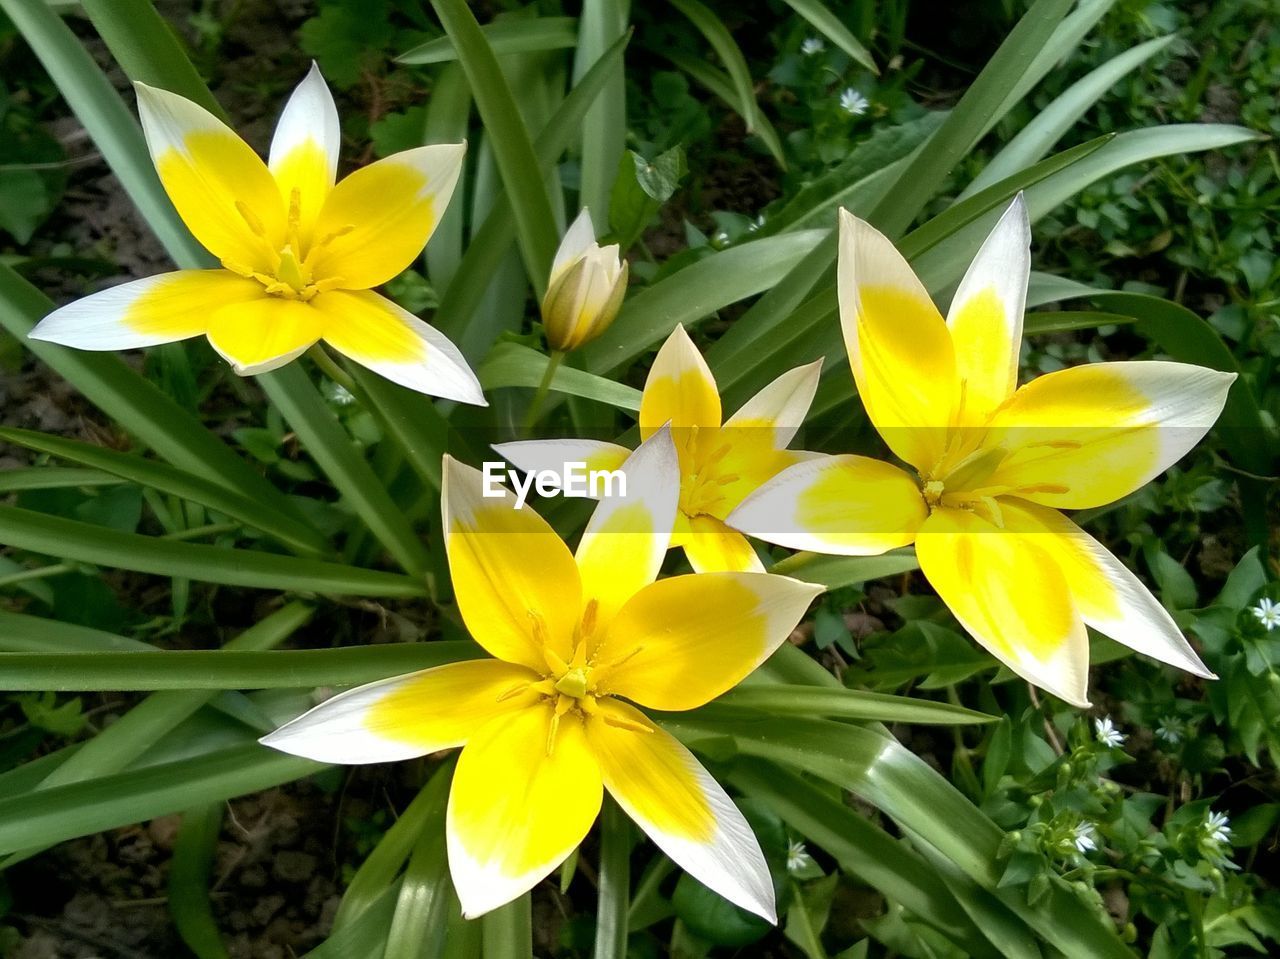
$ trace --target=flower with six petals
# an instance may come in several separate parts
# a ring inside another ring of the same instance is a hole
[[[821,368],[820,361],[786,372],[766,386],[723,423],[718,386],[706,362],[682,326],[677,326],[658,352],[645,383],[639,413],[640,435],[645,439],[669,421],[681,461],[679,506],[671,545],[682,547],[695,571],[734,570],[763,572],[764,566],[745,537],[724,520],[749,493],[790,465],[818,455],[786,449],[806,416],[816,390]],[[614,469],[630,454],[628,448],[612,443],[584,440],[528,440],[495,445],[495,449],[522,470],[562,470],[566,463],[581,462],[590,470]]]
[[[1135,491],[1180,458],[1207,432],[1221,411],[1234,375],[1187,364],[1160,361],[1100,363],[1048,373],[1017,389],[1018,361],[1030,264],[1030,228],[1021,196],[1000,219],[960,283],[945,321],[904,258],[875,228],[842,210],[840,220],[838,289],[841,321],[854,379],[867,414],[889,448],[915,472],[857,455],[829,457],[792,466],[745,500],[726,521],[746,533],[787,547],[844,555],[871,555],[914,542],[923,573],[963,626],[996,657],[1024,678],[1076,705],[1087,705],[1088,625],[1142,653],[1206,677],[1212,677],[1167,613],[1141,582],[1099,543],[1059,511],[1103,506]]]
[[[821,588],[773,574],[729,572],[686,575],[656,581],[676,509],[676,453],[667,429],[648,439],[624,464],[628,493],[601,500],[574,554],[531,508],[515,509],[513,495],[485,496],[481,473],[446,456],[442,508],[448,558],[460,611],[471,635],[495,658],[448,665],[369,684],[336,696],[262,739],[270,747],[325,762],[366,763],[410,758],[463,745],[451,788],[446,823],[449,867],[466,916],[476,916],[516,898],[552,871],[583,839],[598,814],[604,789],[676,863],[727,899],[773,922],[775,915],[773,887],[761,850],[740,811],[689,751],[632,704],[659,710],[688,710],[706,703],[738,683],[785,641]]]
[[[421,392],[484,406],[478,381],[452,342],[428,325],[372,290],[405,270],[420,253],[440,219],[459,176],[465,143],[425,146],[388,156],[335,182],[341,136],[335,103],[315,65],[289,99],[277,126],[266,164],[240,137],[200,106],[174,93],[137,83],[139,110],[150,153],[165,190],[194,237],[221,262],[221,269],[175,271],[129,282],[69,304],[51,313],[29,334],[34,338],[89,350],[133,349],[203,335],[240,375],[267,372],[291,361],[319,341],[391,380]]]

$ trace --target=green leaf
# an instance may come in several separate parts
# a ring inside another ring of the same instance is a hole
[[[746,685],[730,691],[715,701],[719,704],[776,716],[825,717],[869,721],[951,725],[981,724],[996,721],[996,717],[948,703],[935,702],[917,697],[899,696],[848,689],[771,684]]]
[[[674,194],[680,180],[687,172],[683,150],[678,144],[650,161],[634,151],[627,151],[620,160],[610,199],[610,227],[623,251],[629,250],[649,224],[660,205]]]
[[[26,0],[0,0],[0,10],[7,14],[41,62],[129,196],[172,256],[187,268],[211,265],[212,261],[179,219],[155,173],[138,122],[79,40],[46,3]]]
[[[528,347],[512,342],[496,344],[478,371],[479,380],[486,390],[508,387],[522,387],[537,388],[541,383],[548,361],[546,356]],[[594,374],[561,365],[555,371],[550,387],[554,391],[597,401],[621,409],[637,412],[640,406],[640,390]]]
[[[495,54],[524,53],[573,48],[577,41],[577,21],[571,17],[535,17],[500,20],[481,27],[481,32]],[[445,36],[428,41],[413,48],[395,59],[400,63],[418,65],[452,61],[459,58],[451,38]]]
[[[748,133],[755,132],[759,116],[758,107],[748,65],[741,51],[729,31],[712,10],[698,0],[669,0],[698,30],[708,42],[727,70],[735,92],[735,109],[743,119]]]
[[[823,0],[784,0],[789,6],[828,39],[850,56],[853,61],[879,76],[879,70],[870,53],[865,47],[844,25],[838,17]]]
[[[325,766],[249,743],[186,759],[158,764],[136,770],[0,799],[0,854],[38,846],[44,846],[185,810],[201,804],[219,802],[245,794],[260,791],[321,771]]]
[[[596,930],[593,959],[627,959],[628,930],[628,913],[631,902],[630,887],[630,856],[632,845],[632,832],[630,820],[612,797],[606,796],[602,807],[600,831],[600,854]]]
[[[906,229],[960,161],[978,141],[989,124],[1014,104],[1005,105],[1009,92],[1027,72],[1071,5],[1072,0],[1037,0],[1015,26],[924,148],[917,152],[896,179],[895,185],[866,218],[892,238]]]
[[[110,656],[97,652],[0,652],[0,688],[11,690],[147,690],[299,688],[352,685],[481,656],[480,648],[468,641],[437,641],[428,643],[406,643],[313,650],[174,650],[118,651]]]
[[[735,107],[737,93],[729,76],[704,60],[688,55],[677,50],[665,48],[659,51],[678,68],[731,107]],[[776,129],[764,114],[757,111],[755,135],[758,136],[780,167],[785,170],[787,166],[781,139]]]
[[[28,333],[54,306],[50,300],[6,266],[0,262],[0,326],[25,343],[32,352],[76,388],[95,406],[167,461],[185,471],[202,475],[232,490],[254,498],[283,515],[298,518],[293,503],[202,425],[195,415],[181,407],[149,381],[127,367],[118,357],[109,354],[89,353],[26,338]]]
[[[18,445],[82,464],[207,507],[269,534],[296,552],[316,556],[331,552],[331,546],[314,528],[274,510],[257,500],[210,481],[201,476],[141,457],[35,431],[0,428],[0,439]]]
[[[515,900],[480,917],[484,947],[484,959],[528,959],[533,953],[531,904],[530,895],[526,893]]]
[[[558,242],[550,203],[538,160],[524,120],[519,112],[493,50],[464,0],[432,0],[432,5],[452,41],[469,82],[514,214],[518,241],[529,279],[539,300],[545,291],[550,268]]]
[[[212,869],[222,823],[224,804],[219,802],[198,805],[184,812],[174,846],[168,881],[168,907],[176,928],[183,941],[199,959],[226,959],[229,955],[217,927],[209,897]]]
[[[623,153],[627,132],[625,79],[621,71],[610,71],[607,81],[591,106],[581,127],[581,180],[579,192],[580,205],[591,210],[594,222],[600,228],[610,221],[609,199],[611,186]],[[575,89],[581,85],[614,45],[628,34],[628,0],[584,0],[579,25],[579,35],[573,63],[573,84]]]
[[[958,202],[1034,163],[1046,155],[1055,143],[1100,99],[1112,90],[1120,79],[1170,44],[1175,38],[1171,36],[1151,40],[1134,47],[1111,59],[1082,78],[1053,100],[1049,106],[1038,113],[1013,139],[1008,142],[959,195]]]
[[[122,482],[121,478],[93,469],[68,468],[49,466],[8,469],[0,473],[0,492],[11,492],[27,490],[80,488],[118,485]]]
[[[612,326],[598,339],[580,350],[586,369],[599,374],[610,374],[625,366],[666,337],[679,323],[692,327],[721,308],[764,291],[777,282],[817,244],[827,238],[827,230],[799,231],[754,240],[702,258],[627,300]]]
[[[768,571],[828,587],[832,590],[913,571],[920,568],[913,549],[894,550],[877,556],[850,557],[828,556],[805,552],[798,552],[772,565]]]
[[[294,363],[257,377],[264,391],[298,435],[303,445],[371,532],[406,571],[424,577],[430,563],[426,549],[352,438],[341,425],[301,366]]]
[[[457,342],[465,355],[472,359],[482,357],[492,343],[494,333],[483,329],[475,314],[489,288],[515,233],[513,214],[508,196],[504,193],[496,197],[482,226],[475,231],[454,277],[444,294],[435,321],[437,327]],[[535,151],[540,173],[546,174],[579,132],[591,106],[613,77],[620,76],[623,52],[630,37],[629,33],[616,41],[594,64],[559,106],[537,138]]]
[[[420,597],[426,594],[423,582],[410,577],[304,558],[194,544],[111,530],[99,526],[8,506],[0,506],[0,540],[12,547],[66,559],[169,577],[179,577],[228,585],[318,593],[394,597]]]

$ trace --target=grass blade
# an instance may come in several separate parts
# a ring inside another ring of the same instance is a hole
[[[571,17],[536,17],[499,21],[482,26],[480,30],[495,54],[538,52],[574,47],[577,42],[577,21]],[[451,38],[445,36],[422,43],[397,57],[396,61],[403,64],[420,65],[453,61],[458,60],[458,53]]]
[[[784,0],[792,9],[811,24],[819,32],[850,56],[855,62],[878,76],[879,71],[869,51],[844,25],[822,0]]]
[[[264,589],[292,590],[307,593],[393,597],[424,597],[426,588],[420,580],[407,576],[298,557],[188,543],[114,530],[109,528],[9,506],[0,506],[0,541],[10,546],[64,559],[168,577],[178,577],[219,584]]]
[[[869,721],[949,725],[966,725],[993,722],[997,717],[948,703],[936,702],[914,697],[874,693],[851,689],[815,688],[810,686],[769,684],[746,686],[728,692],[716,702],[732,707],[753,710],[777,716],[824,717]]]
[[[671,4],[685,16],[705,38],[727,70],[734,90],[734,107],[744,121],[748,133],[755,132],[759,121],[759,113],[749,69],[744,56],[729,31],[712,10],[698,0],[668,0]]]
[[[384,959],[418,959],[438,955],[444,941],[449,910],[454,898],[447,864],[445,842],[445,817],[453,764],[450,760],[437,770],[418,798],[424,800],[416,835],[389,929]]]
[[[626,815],[614,800],[606,794],[603,802],[600,824],[601,837],[596,930],[593,959],[626,959],[628,938],[628,914],[630,902],[630,856],[632,845],[631,823]]]
[[[487,913],[481,919],[484,959],[528,959],[532,954],[532,924],[530,895],[526,893],[512,902]]]
[[[198,805],[183,813],[172,856],[168,885],[168,908],[176,929],[184,942],[199,959],[228,959],[229,954],[216,925],[209,897],[212,869],[223,818],[223,802]]]
[[[625,78],[620,71],[610,72],[604,87],[592,105],[581,128],[581,180],[579,188],[579,205],[589,208],[599,232],[608,226],[612,185],[624,151],[627,131]],[[584,0],[580,19],[577,47],[574,57],[572,80],[575,88],[584,83],[591,71],[628,32],[628,0]]]

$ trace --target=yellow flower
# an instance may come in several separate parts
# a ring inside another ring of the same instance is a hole
[[[548,343],[553,351],[567,352],[578,348],[602,334],[615,319],[627,288],[628,264],[620,259],[618,246],[614,244],[603,248],[597,244],[589,211],[584,208],[566,232],[555,256],[547,291],[542,301],[541,310]]]
[[[763,571],[764,566],[744,536],[724,520],[748,494],[787,467],[818,455],[786,448],[804,420],[816,390],[821,369],[821,361],[783,373],[723,423],[719,390],[709,368],[683,327],[678,325],[658,352],[645,383],[639,414],[640,437],[647,438],[669,421],[673,429],[680,460],[680,498],[671,545],[682,547],[695,572],[724,570]],[[561,470],[565,463],[583,462],[588,470],[615,469],[630,453],[618,444],[581,440],[530,440],[496,445],[494,449],[522,470]]]
[[[222,263],[222,269],[177,271],[130,282],[75,302],[50,314],[29,334],[34,338],[89,350],[130,349],[203,335],[240,375],[265,372],[284,365],[320,340],[387,378],[424,393],[484,405],[479,383],[454,345],[421,320],[370,290],[400,274],[419,254],[435,228],[456,184],[466,144],[433,145],[405,151],[371,164],[334,184],[340,146],[339,124],[334,100],[315,65],[285,105],[266,164],[232,131],[203,108],[175,94],[137,83],[139,110],[150,153],[166,192],[194,237]]]
[[[988,237],[958,288],[945,322],[905,260],[874,227],[841,211],[838,284],[842,327],[854,377],[868,416],[892,451],[914,468],[915,476],[886,463],[851,455],[812,461],[789,469],[740,505],[727,521],[750,534],[792,548],[847,555],[869,555],[914,542],[922,571],[962,625],[998,659],[1023,677],[1075,705],[1087,705],[1088,625],[1144,654],[1208,678],[1212,676],[1151,592],[1099,543],[1058,510],[1100,507],[1132,493],[1180,458],[1206,433],[1222,410],[1233,375],[1186,364],[1159,361],[1099,363],[1050,373],[1015,388],[1030,260],[1030,228],[1024,203],[1019,196]]]
[[[486,496],[480,472],[445,457],[442,512],[448,558],[460,611],[471,634],[495,658],[458,663],[376,682],[339,695],[262,739],[270,747],[325,762],[366,763],[412,758],[459,745],[463,747],[451,787],[446,824],[449,867],[466,916],[476,916],[516,898],[550,873],[582,841],[596,818],[605,788],[664,852],[695,877],[733,902],[774,922],[774,890],[760,849],[740,811],[689,751],[628,701],[657,710],[689,710],[705,703],[737,684],[783,643],[821,588],[772,574],[727,572],[678,576],[656,582],[676,507],[676,453],[666,429],[645,442],[624,464],[627,493],[600,501],[574,555],[532,508],[516,509],[514,495]]]

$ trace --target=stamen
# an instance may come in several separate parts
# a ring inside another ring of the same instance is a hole
[[[496,701],[500,703],[515,698],[531,688],[532,684],[523,681],[515,684],[499,695]]]
[[[606,724],[613,727],[637,732],[652,733],[655,729],[647,724],[643,724],[602,711],[599,714]]]
[[[266,235],[265,227],[262,222],[243,201],[235,200],[235,207],[246,223],[254,234],[265,239]]]
[[[574,707],[574,700],[562,695],[558,700],[549,726],[546,748],[546,755],[551,757],[562,716]]]
[[[1070,488],[1066,485],[1046,483],[1018,487],[1015,492],[1022,493],[1033,493],[1064,494],[1069,492]]]
[[[591,635],[594,631],[597,623],[599,604],[597,598],[592,598],[586,605],[583,614],[581,624],[581,634],[584,638]]]
[[[726,486],[738,481],[740,478],[740,474],[726,474],[715,479],[715,484],[719,486]]]
[[[355,228],[355,224],[349,224],[324,236],[313,244],[312,248],[312,252],[353,231]]]

